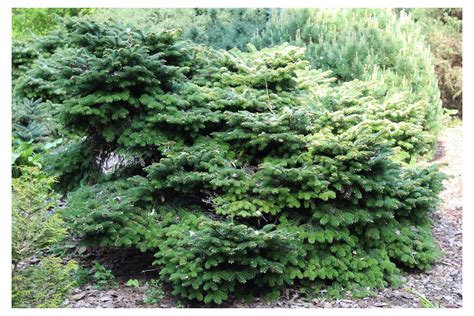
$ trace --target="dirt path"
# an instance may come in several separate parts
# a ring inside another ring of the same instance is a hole
[[[400,289],[387,288],[379,292],[374,296],[355,300],[346,299],[333,301],[317,300],[309,302],[300,298],[297,292],[288,290],[285,298],[275,302],[264,302],[257,299],[254,303],[248,304],[233,303],[230,307],[283,307],[292,308],[305,307],[309,308],[320,307],[324,308],[339,307],[345,308],[350,307],[360,308],[369,307],[444,307],[453,308],[462,306],[462,157],[462,127],[445,128],[440,138],[436,158],[433,162],[443,164],[442,171],[452,177],[444,181],[445,189],[441,194],[442,203],[434,215],[434,223],[433,233],[444,254],[438,263],[429,271],[422,273],[410,274],[405,277],[405,282]],[[71,307],[143,307],[144,287],[130,288],[125,286],[126,278],[122,278],[117,289],[106,291],[94,290],[90,285],[76,290],[74,294],[65,305]],[[167,296],[161,303],[150,307],[173,307],[180,306],[173,298]]]

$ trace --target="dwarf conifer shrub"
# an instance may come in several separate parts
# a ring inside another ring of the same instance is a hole
[[[336,87],[326,71],[311,69],[303,48],[283,45],[258,51],[250,45],[249,52],[216,50],[180,41],[176,32],[150,33],[113,24],[72,19],[69,28],[70,46],[53,54],[55,77],[51,84],[62,89],[65,97],[61,109],[61,122],[66,129],[81,136],[80,149],[66,149],[67,163],[59,160],[56,169],[76,180],[77,189],[70,193],[64,218],[85,242],[107,246],[130,246],[157,253],[155,264],[161,267],[161,280],[172,285],[174,294],[185,299],[218,304],[238,296],[269,294],[276,296],[284,286],[347,288],[378,288],[397,283],[402,269],[425,269],[437,259],[438,251],[430,233],[430,212],[436,206],[443,176],[433,167],[407,167],[394,158],[394,147],[406,148],[431,136],[413,126],[420,114],[416,106],[411,107],[406,95],[379,92],[368,82],[355,81]],[[90,170],[94,170],[96,177],[90,177]],[[112,160],[115,168],[107,168]]]
[[[73,260],[63,263],[60,258],[52,257],[44,257],[38,265],[29,266],[13,274],[12,279],[12,308],[56,308],[60,307],[70,294],[74,288],[78,285],[74,277],[79,265]]]
[[[251,293],[259,295],[259,290],[273,289],[277,297],[282,286],[293,284],[293,279],[298,275],[302,277],[299,267],[302,263],[304,251],[297,248],[300,244],[295,236],[285,231],[278,231],[274,229],[275,225],[265,225],[262,229],[257,229],[241,224],[211,220],[204,217],[189,217],[183,220],[191,229],[183,231],[183,224],[172,225],[164,229],[165,241],[159,248],[155,264],[162,265],[161,277],[173,285],[173,294],[189,299],[194,299],[208,303],[212,302],[219,304],[228,299],[231,294],[242,295]]]
[[[44,101],[56,101],[60,94],[59,90],[55,91],[49,84],[53,76],[52,68],[49,63],[52,61],[48,57],[57,50],[66,44],[64,37],[65,33],[61,28],[43,36],[35,36],[27,39],[14,41],[12,44],[12,69],[13,97],[14,101],[26,98],[33,99],[41,99]]]
[[[19,166],[13,170],[20,174],[12,180],[12,262],[16,268],[17,264],[22,261],[47,250],[51,246],[60,242],[68,235],[67,228],[61,215],[55,211],[57,195],[50,189],[55,180],[36,167],[28,166]]]

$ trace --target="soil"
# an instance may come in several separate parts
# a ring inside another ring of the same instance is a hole
[[[251,303],[234,302],[225,307],[306,308],[356,308],[379,307],[383,308],[398,307],[416,308],[421,307],[433,307],[456,308],[462,307],[462,145],[462,126],[445,128],[439,140],[436,157],[431,163],[442,164],[441,170],[451,177],[444,182],[445,189],[441,194],[442,203],[433,215],[434,224],[433,233],[444,255],[430,270],[422,273],[414,273],[404,276],[405,281],[400,289],[386,288],[372,296],[360,299],[340,299],[336,300],[316,299],[311,301],[301,298],[297,291],[288,289],[280,300],[271,302],[258,299]],[[117,284],[115,288],[107,290],[97,290],[90,283],[75,290],[63,306],[75,308],[98,308],[149,307],[159,308],[176,307],[192,307],[181,303],[168,294],[158,304],[150,305],[144,305],[143,301],[146,289],[145,282],[158,276],[158,270],[150,264],[153,260],[152,254],[142,254],[134,250],[101,249],[88,252],[80,257],[81,264],[89,266],[95,261],[102,262],[107,268],[111,269],[116,277]],[[126,286],[127,281],[132,278],[139,280],[140,286],[135,288]],[[170,293],[169,289],[165,289],[165,293]]]

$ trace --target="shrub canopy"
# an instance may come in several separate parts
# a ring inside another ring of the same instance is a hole
[[[425,113],[408,100],[410,95],[395,93],[370,81],[355,80],[336,86],[328,72],[311,68],[305,57],[305,49],[286,44],[260,50],[250,45],[247,52],[218,50],[181,41],[176,31],[155,33],[107,22],[83,19],[68,21],[65,26],[67,45],[43,60],[52,75],[42,83],[50,87],[59,105],[62,127],[79,136],[78,142],[67,147],[54,159],[62,189],[71,190],[64,218],[86,242],[106,246],[130,246],[155,252],[162,279],[173,286],[173,294],[187,299],[219,304],[233,297],[266,292],[276,296],[284,286],[347,288],[376,288],[397,284],[401,269],[412,268],[426,269],[437,258],[438,251],[431,237],[429,213],[437,203],[443,177],[435,167],[410,167],[398,161],[417,144],[424,144],[433,135],[416,123]]]
[[[393,93],[407,92],[407,102],[416,106],[418,112],[417,125],[425,131],[435,135],[439,133],[442,110],[436,74],[433,65],[433,58],[421,29],[414,20],[403,11],[397,13],[392,10],[386,9],[276,9],[266,26],[252,41],[257,47],[267,47],[286,42],[307,48],[306,55],[315,69],[331,70],[340,83],[355,80],[375,80],[378,86]],[[427,142],[413,146],[408,152],[413,156],[429,153],[434,143],[434,138]]]

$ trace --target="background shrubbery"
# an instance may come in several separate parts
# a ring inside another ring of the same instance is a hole
[[[17,256],[16,263],[34,254],[40,254],[66,236],[68,231],[89,245],[137,248],[155,253],[162,281],[172,286],[174,295],[189,300],[219,304],[236,297],[268,296],[277,298],[284,287],[291,286],[309,292],[323,288],[334,294],[341,290],[373,289],[398,284],[402,270],[427,269],[440,254],[431,236],[430,212],[436,207],[443,177],[435,167],[418,167],[415,163],[432,152],[441,121],[441,104],[431,55],[419,26],[407,15],[388,10],[258,10],[242,9],[122,10],[97,10],[92,16],[64,20],[51,33],[13,44],[13,75],[14,193],[20,197],[14,207],[14,250],[24,240],[31,241],[31,251]],[[59,281],[73,269],[45,258],[39,265],[17,272],[14,299],[25,306],[55,306],[73,285],[68,283],[53,299],[28,296],[45,271],[56,269]],[[44,239],[41,230],[19,225],[35,225],[36,221],[24,221],[30,212],[51,226]],[[65,211],[56,211],[52,185],[68,197]],[[131,18],[127,24],[108,20],[110,16]],[[27,200],[36,205],[25,212]],[[35,236],[25,239],[20,235],[34,232]],[[36,238],[48,244],[35,244]]]
[[[458,8],[443,9],[411,9],[410,12],[413,18],[422,29],[426,40],[434,56],[435,71],[438,77],[438,83],[441,93],[441,97],[443,104],[446,108],[456,110],[461,117],[462,115],[462,47],[462,9]]]
[[[256,32],[264,28],[272,13],[272,9],[248,9],[244,8],[232,9],[197,8],[195,9],[135,9],[131,10],[115,9],[106,9],[98,10],[94,17],[98,19],[106,20],[111,18],[117,21],[130,21],[135,25],[141,28],[157,32],[172,29],[183,29],[183,38],[191,40],[196,43],[207,45],[215,48],[230,49],[236,47],[243,50]]]
[[[287,42],[307,48],[306,53],[313,66],[318,69],[331,70],[334,76],[342,83],[356,79],[376,81],[380,89],[393,93],[408,92],[406,101],[419,104],[417,123],[424,130],[436,135],[440,128],[439,121],[441,114],[439,91],[436,84],[436,77],[432,67],[432,57],[424,42],[420,28],[402,11],[398,17],[392,10],[370,9],[356,9],[332,10],[316,9],[276,11],[265,28],[253,40],[257,47],[271,46],[283,42]],[[430,150],[423,144],[419,144],[411,151],[417,153],[425,153]]]
[[[58,27],[60,18],[63,17],[78,16],[90,14],[96,11],[96,9],[86,8],[37,8],[33,9],[23,8],[14,8],[12,11],[12,35],[13,39],[26,39],[33,35],[43,35]]]

